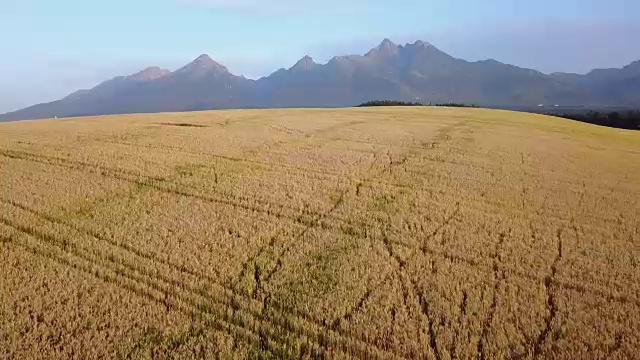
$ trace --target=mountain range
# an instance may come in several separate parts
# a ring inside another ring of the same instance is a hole
[[[611,106],[640,107],[640,60],[619,69],[598,69],[585,74],[558,73],[548,74],[499,62],[493,59],[473,62],[455,58],[441,51],[431,44],[421,41],[398,46],[386,38],[382,43],[363,55],[337,56],[325,64],[318,64],[311,57],[305,56],[289,69],[281,69],[266,77],[254,80],[232,74],[227,68],[206,55],[202,55],[187,65],[173,72],[156,67],[150,67],[133,75],[117,77],[102,83],[91,89],[77,91],[60,100],[36,105],[0,116],[0,120],[10,120],[115,114],[243,108],[313,107],[347,107],[371,100],[398,100],[428,103],[450,102],[503,107],[531,106],[557,104],[564,106]]]

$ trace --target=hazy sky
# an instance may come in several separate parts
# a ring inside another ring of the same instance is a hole
[[[326,62],[331,56],[365,52],[386,37],[400,43],[421,39],[430,42],[451,55],[469,60],[492,59],[549,72],[559,71],[586,72],[592,68],[620,67],[640,58],[640,1],[635,0],[347,0],[63,0],[0,0],[0,113],[40,102],[52,101],[80,88],[90,87],[113,76],[129,74],[153,64],[174,70],[202,53],[208,53],[235,73],[254,78],[266,75],[277,68],[290,66],[306,53],[320,62]]]

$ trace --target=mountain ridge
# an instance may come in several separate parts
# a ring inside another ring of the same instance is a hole
[[[113,114],[241,108],[295,107],[337,107],[352,106],[369,100],[388,99],[409,101],[471,103],[483,106],[535,106],[539,104],[640,106],[640,60],[619,69],[596,69],[584,75],[565,73],[545,74],[536,70],[524,68],[489,59],[472,62],[456,58],[423,41],[399,45],[386,38],[381,43],[363,55],[335,56],[324,64],[318,64],[308,54],[288,69],[280,69],[267,76],[253,80],[232,73],[205,53],[173,72],[157,67],[150,67],[132,75],[116,77],[101,83],[91,89],[77,91],[59,100],[0,115],[0,120],[12,120]]]

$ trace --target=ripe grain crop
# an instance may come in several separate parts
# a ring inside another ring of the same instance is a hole
[[[408,358],[412,359],[579,358],[588,359],[635,358],[640,350],[640,138],[636,132],[610,129],[538,115],[477,109],[429,108],[363,108],[338,110],[272,110],[137,115],[0,123],[0,358]]]

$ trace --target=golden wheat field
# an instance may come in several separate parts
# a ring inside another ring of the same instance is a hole
[[[366,109],[233,111],[137,115],[0,123],[0,359],[68,359],[115,358],[132,359],[251,358],[465,359],[540,358],[623,359],[640,358],[640,133],[598,127],[550,117],[493,110],[437,108],[374,108]]]

